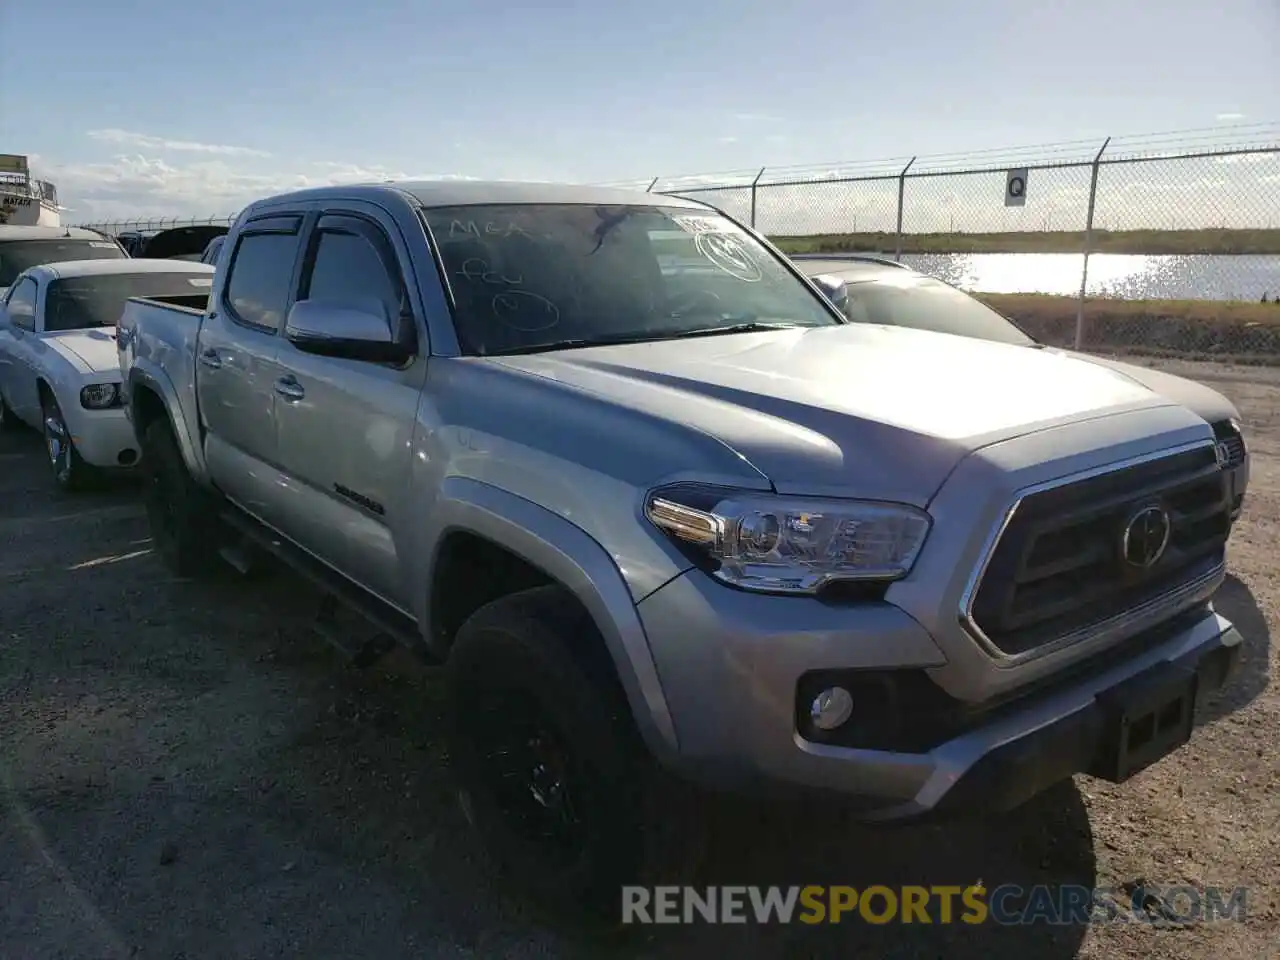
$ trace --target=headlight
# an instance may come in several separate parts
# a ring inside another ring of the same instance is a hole
[[[104,383],[84,386],[80,392],[80,401],[83,407],[90,409],[104,409],[115,405],[119,398],[119,384],[113,383]]]
[[[707,557],[715,576],[728,584],[754,591],[788,594],[812,594],[833,581],[894,581],[909,574],[930,529],[929,515],[912,506],[885,502],[797,498],[680,484],[652,492],[645,502],[646,518],[680,544]]]

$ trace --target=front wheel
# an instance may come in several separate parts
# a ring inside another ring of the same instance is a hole
[[[12,432],[17,430],[21,426],[21,422],[9,407],[5,401],[2,393],[0,393],[0,432]]]
[[[569,595],[545,586],[499,599],[478,610],[459,630],[446,669],[451,741],[450,758],[459,782],[462,808],[497,871],[525,898],[563,918],[616,921],[622,884],[638,883],[646,860],[646,789],[651,765],[612,680],[572,651],[597,640],[593,625]]]
[[[43,429],[47,454],[55,484],[63,491],[75,491],[89,488],[97,479],[97,470],[83,461],[75,447],[74,440],[56,398],[47,395],[43,402]]]
[[[145,504],[154,545],[163,562],[178,577],[194,577],[210,572],[217,564],[216,510],[213,501],[191,476],[167,421],[158,418],[146,427],[143,439],[143,462],[146,472]]]

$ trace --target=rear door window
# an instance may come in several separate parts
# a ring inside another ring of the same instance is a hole
[[[240,235],[228,264],[228,275],[224,295],[233,318],[240,323],[260,329],[274,331],[279,329],[290,304],[299,249],[299,217],[278,217],[256,224],[252,221]]]

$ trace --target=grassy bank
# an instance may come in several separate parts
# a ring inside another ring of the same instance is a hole
[[[1280,255],[1280,229],[1237,230],[1233,229],[1204,229],[1200,230],[1151,230],[1117,231],[1095,230],[1091,250],[1100,253],[1159,255],[1163,254]],[[955,233],[903,234],[903,253],[1080,253],[1083,248],[1083,231],[1031,231],[1002,233]],[[826,253],[895,250],[896,238],[894,233],[874,232],[771,237],[787,253]]]
[[[1097,298],[1085,300],[1083,349],[1206,359],[1229,359],[1240,362],[1280,363],[1280,304],[1236,301],[1178,300],[1123,300]],[[1018,323],[1027,333],[1044,343],[1068,348],[1074,344],[1077,298],[1037,294],[976,294],[994,309]]]

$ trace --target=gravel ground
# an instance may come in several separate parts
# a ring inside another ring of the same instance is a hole
[[[1138,882],[1251,887],[1247,922],[1162,929],[1145,923],[1024,927],[900,926],[653,928],[610,942],[540,926],[492,890],[454,807],[435,734],[439,691],[429,671],[394,657],[363,674],[344,666],[307,628],[316,596],[286,573],[261,582],[176,583],[153,557],[135,491],[126,484],[91,496],[64,497],[51,492],[35,435],[0,437],[0,930],[0,960],[51,958],[401,958],[498,956],[738,957],[1229,958],[1280,957],[1280,782],[1274,737],[1280,718],[1271,632],[1280,616],[1280,575],[1268,556],[1280,533],[1280,374],[1268,369],[1181,366],[1234,398],[1247,418],[1254,459],[1251,497],[1231,545],[1231,575],[1217,602],[1248,638],[1243,670],[1226,693],[1206,708],[1192,742],[1179,754],[1120,788],[1079,777],[1010,816],[960,825],[868,830],[841,823],[839,811],[795,811],[724,802],[714,807],[707,860],[692,883],[1076,884],[1107,886]]]

